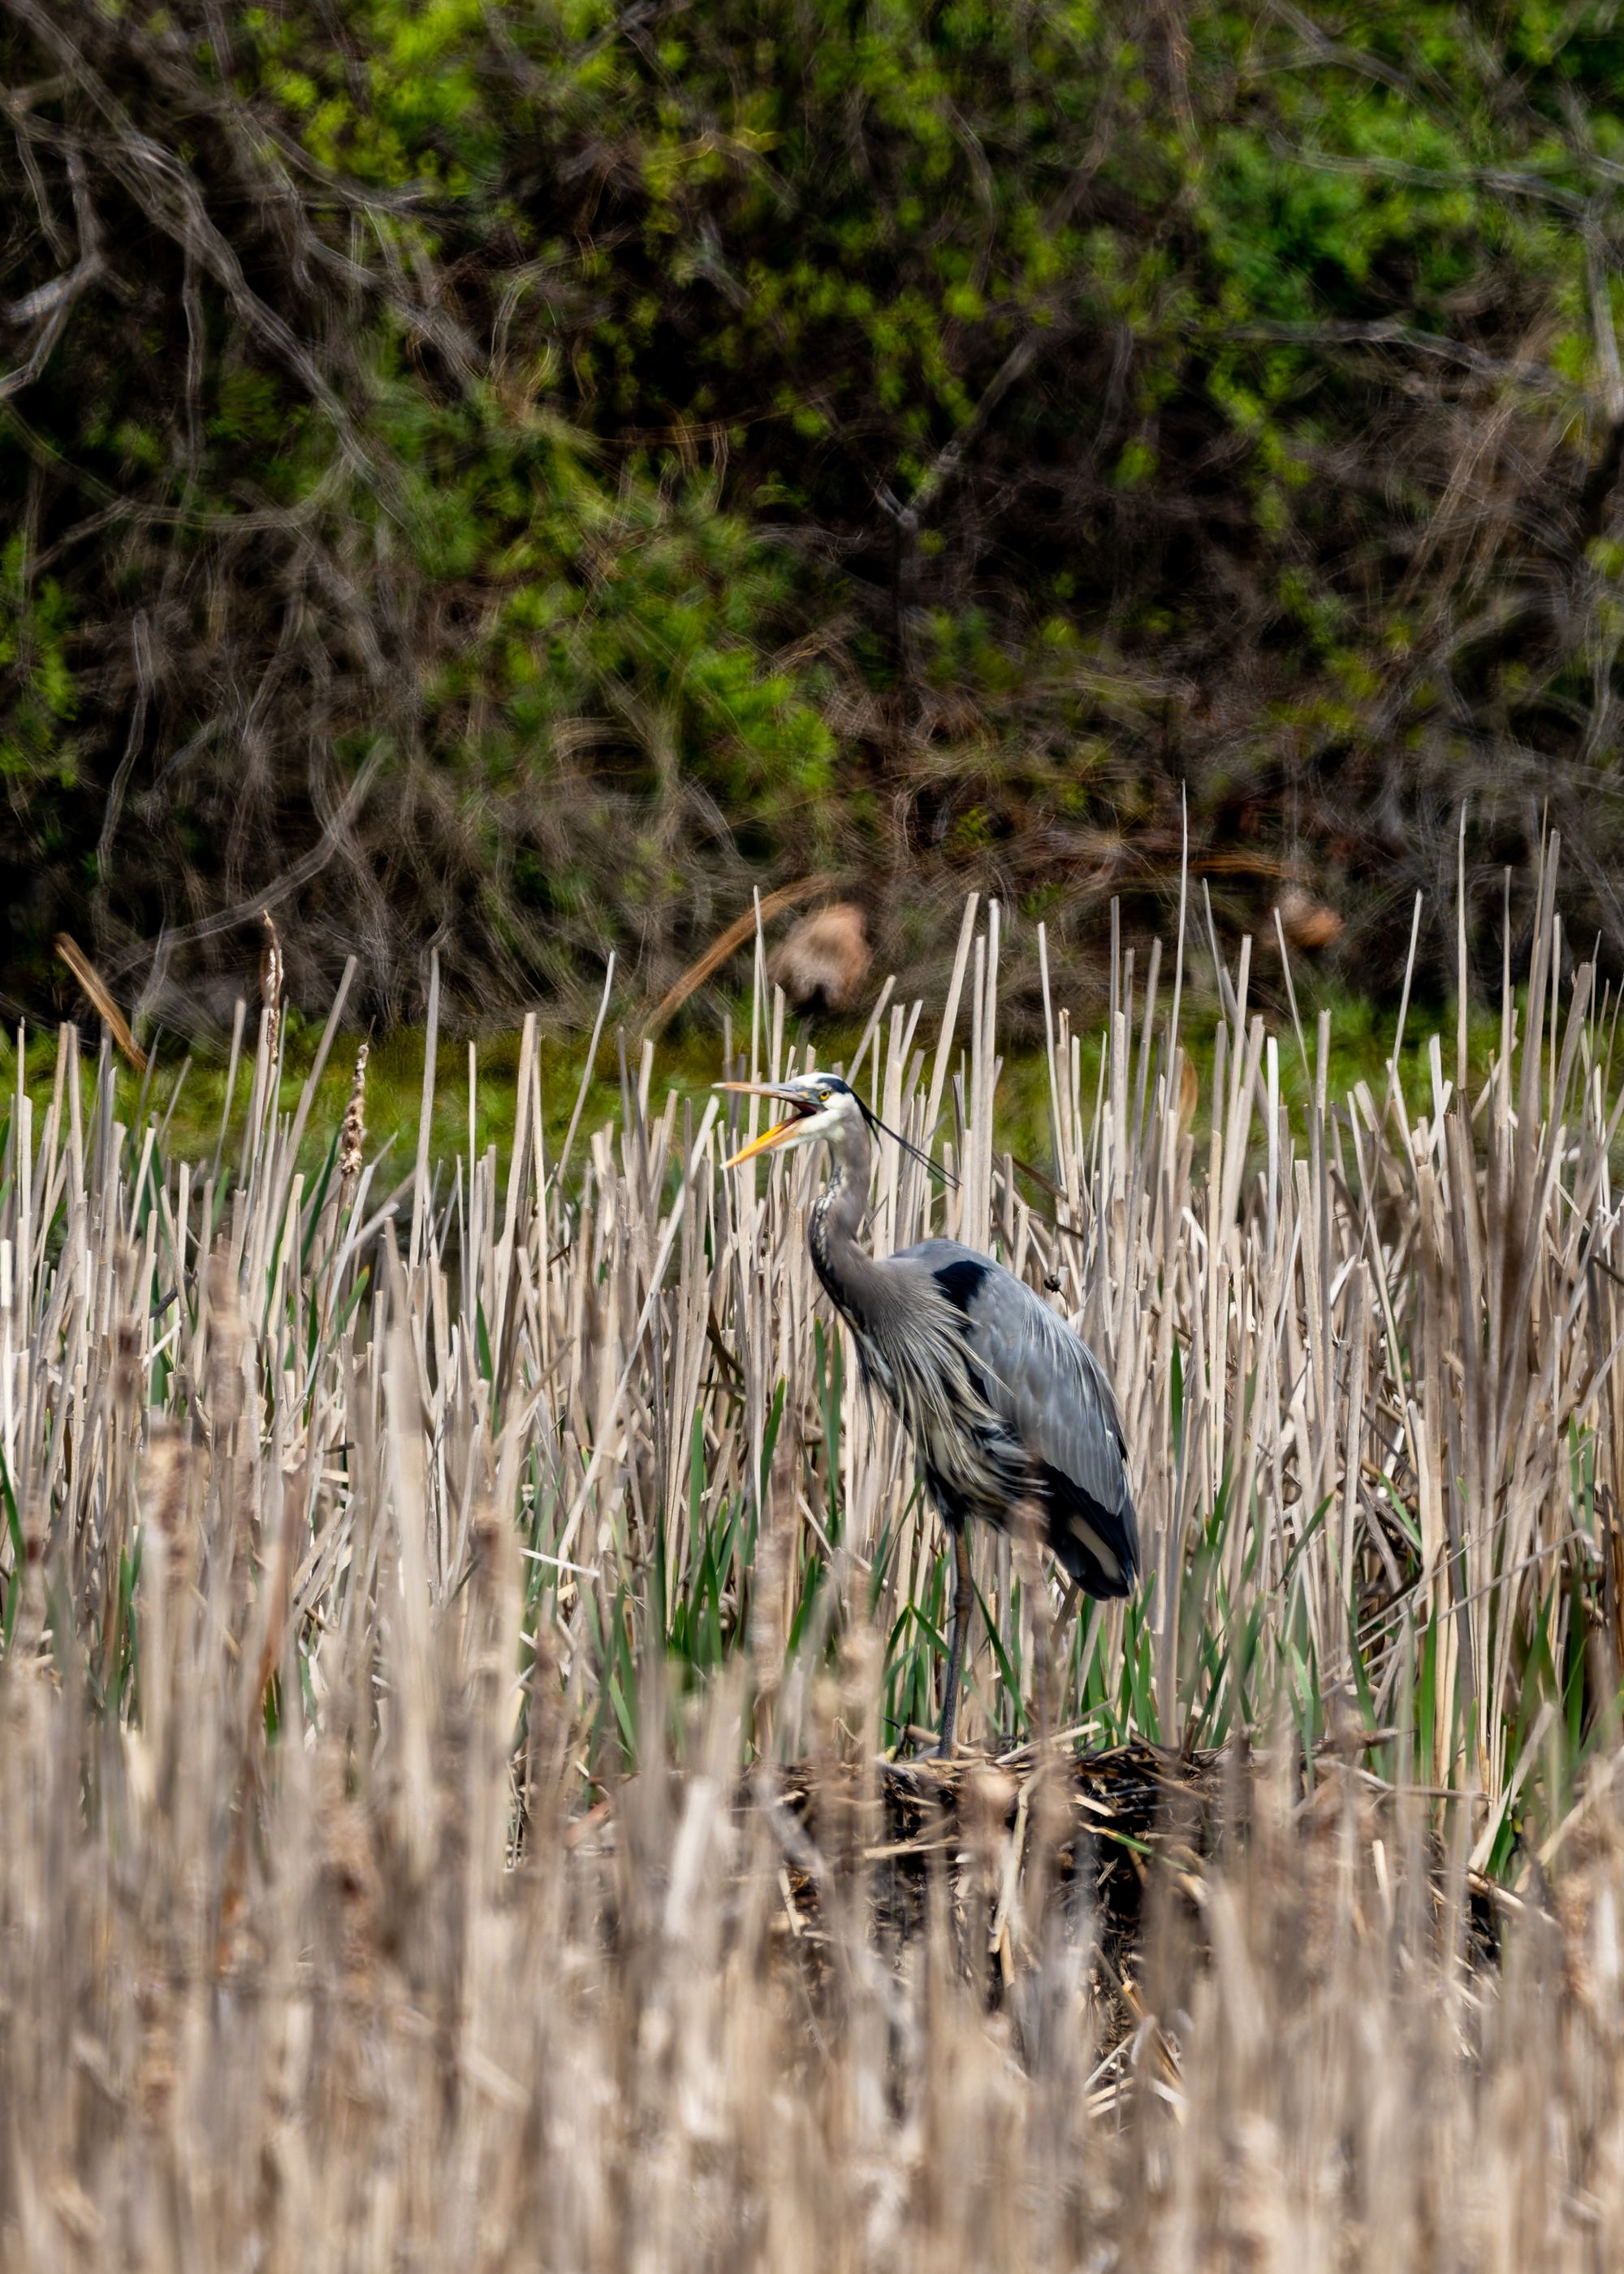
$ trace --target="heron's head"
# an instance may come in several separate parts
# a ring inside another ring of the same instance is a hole
[[[868,1117],[856,1093],[838,1075],[818,1073],[793,1077],[779,1084],[724,1082],[714,1086],[725,1091],[770,1097],[790,1109],[786,1116],[723,1164],[730,1169],[771,1149],[786,1149],[864,1127]]]

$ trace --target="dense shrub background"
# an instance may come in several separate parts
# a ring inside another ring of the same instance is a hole
[[[571,998],[615,945],[641,986],[659,987],[763,884],[826,866],[870,901],[884,953],[920,964],[965,885],[990,886],[1086,953],[1113,892],[1150,921],[1177,886],[1181,796],[1221,919],[1254,922],[1296,881],[1342,908],[1344,970],[1377,988],[1402,964],[1416,887],[1436,895],[1423,947],[1434,975],[1452,967],[1457,809],[1469,800],[1468,880],[1487,984],[1498,975],[1501,870],[1553,823],[1578,865],[1579,916],[1624,960],[1618,757],[1624,31],[1617,5],[1185,5],[1125,0],[0,0],[0,769],[6,1005],[45,1000],[54,930],[79,932],[126,994],[242,959],[242,915],[280,882],[296,988],[358,945],[374,1015],[410,1014],[432,941],[465,1009],[493,1016],[538,987]]]

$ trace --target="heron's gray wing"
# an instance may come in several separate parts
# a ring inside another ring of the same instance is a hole
[[[1090,1350],[1034,1291],[1005,1270],[989,1269],[966,1305],[970,1344],[987,1383],[989,1401],[1004,1412],[1031,1451],[1056,1468],[1112,1513],[1119,1512],[1129,1498],[1124,1463],[1125,1445],[1111,1389]]]
[[[1118,1540],[1107,1545],[1130,1580],[1138,1564],[1137,1526],[1125,1463],[1125,1442],[1110,1384],[1089,1348],[1034,1290],[990,1259],[955,1241],[923,1242],[898,1258],[925,1268],[965,1315],[966,1340],[989,1403],[1004,1418],[1035,1461],[1056,1472],[1097,1509]]]

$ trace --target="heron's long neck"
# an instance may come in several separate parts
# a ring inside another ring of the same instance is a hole
[[[868,1189],[871,1144],[865,1126],[856,1124],[842,1127],[831,1141],[833,1157],[831,1177],[810,1210],[808,1246],[820,1279],[837,1306],[858,1324],[863,1323],[872,1309],[868,1296],[877,1279],[877,1266],[858,1240]]]

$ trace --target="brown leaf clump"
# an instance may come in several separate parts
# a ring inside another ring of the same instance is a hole
[[[857,1007],[873,960],[863,910],[852,902],[836,902],[800,921],[772,952],[768,960],[768,975],[799,1008],[843,1012]]]

